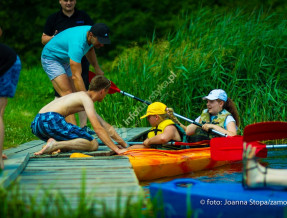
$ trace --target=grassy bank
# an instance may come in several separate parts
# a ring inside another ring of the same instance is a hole
[[[147,45],[144,49],[136,47],[129,49],[114,62],[115,75],[120,86],[137,96],[148,99],[154,90],[158,90],[158,85],[169,81],[170,71],[176,73],[176,78],[166,86],[154,100],[161,100],[180,114],[195,119],[206,105],[201,98],[208,94],[210,90],[217,88],[225,89],[229,95],[237,104],[242,121],[241,129],[248,124],[261,121],[286,119],[286,111],[285,107],[287,96],[285,91],[287,77],[286,73],[287,67],[286,18],[278,14],[266,14],[261,11],[246,14],[239,10],[229,12],[213,11],[209,9],[204,9],[181,17],[177,32],[166,39],[155,40]],[[131,105],[126,98],[124,105]],[[128,116],[128,113],[123,113],[123,116]],[[128,82],[122,78],[127,78]]]
[[[200,114],[205,105],[201,98],[208,94],[210,90],[217,88],[224,88],[237,105],[242,122],[241,130],[247,125],[255,122],[277,120],[286,120],[286,112],[285,105],[287,101],[286,89],[287,75],[287,21],[285,15],[277,14],[269,14],[259,10],[246,13],[239,9],[231,11],[212,10],[208,8],[203,8],[188,14],[181,14],[178,18],[178,30],[162,39],[152,38],[143,48],[136,45],[127,49],[111,63],[104,63],[103,68],[107,77],[111,79],[120,89],[146,100],[155,101],[161,101],[174,108],[175,112],[184,116],[194,119]],[[35,138],[30,131],[30,123],[41,107],[53,99],[52,86],[41,67],[35,67],[22,69],[16,97],[14,99],[10,99],[5,113],[6,133],[4,148],[15,146]],[[134,100],[117,93],[107,96],[104,102],[95,104],[96,111],[113,125],[120,127],[148,126],[147,122],[139,120],[140,115],[144,113],[146,107]]]
[[[70,218],[75,217],[104,217],[115,218],[138,217],[141,213],[141,217],[156,217],[156,215],[162,208],[155,208],[154,204],[150,199],[143,196],[138,196],[137,200],[126,198],[122,198],[120,194],[117,197],[117,202],[114,209],[111,209],[111,205],[107,205],[106,201],[94,197],[92,192],[85,192],[86,183],[82,180],[83,184],[82,190],[77,194],[78,198],[77,203],[75,203],[62,193],[49,190],[49,188],[39,187],[35,188],[35,194],[31,194],[23,193],[20,188],[17,182],[13,184],[7,189],[0,188],[0,196],[2,200],[0,202],[0,216],[4,218],[5,217],[13,218],[24,217],[28,218],[33,217],[43,217],[48,218],[65,217]],[[39,194],[39,190],[43,189],[45,190],[44,194]]]

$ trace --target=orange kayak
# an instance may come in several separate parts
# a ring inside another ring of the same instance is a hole
[[[202,170],[206,170],[225,165],[231,162],[229,161],[216,161],[211,159],[210,148],[206,147],[207,148],[195,148],[179,150],[169,150],[147,149],[136,149],[130,150],[122,154],[128,157],[137,177],[141,181],[146,181],[165,177],[169,177],[188,173]],[[74,153],[69,157],[74,158],[92,157],[92,156],[79,153]]]
[[[224,165],[230,163],[230,161],[215,161],[211,159],[210,148],[208,147],[206,148],[195,148],[180,150],[169,150],[147,149],[136,149],[130,150],[124,153],[129,159],[137,176],[140,181],[151,180],[165,177],[169,177],[184,174],[191,172],[210,169]]]

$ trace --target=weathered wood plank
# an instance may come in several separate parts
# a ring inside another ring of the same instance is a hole
[[[66,187],[43,186],[30,186],[26,185],[21,188],[21,192],[24,193],[28,193],[32,194],[35,193],[40,194],[44,194],[48,191],[51,194],[55,193],[72,194],[77,194],[81,192],[81,190],[83,190],[87,193],[91,194],[92,193],[96,195],[100,195],[101,197],[108,196],[113,196],[117,193],[120,193],[124,195],[135,194],[133,195],[138,195],[140,190],[142,189],[138,186],[131,186],[131,185],[127,187],[113,187],[107,186],[102,188],[94,187],[86,187],[84,190],[81,186],[79,189]]]
[[[59,171],[50,170],[44,171],[25,171],[21,173],[21,176],[25,176],[44,175],[48,175],[46,174],[55,175],[64,175],[68,174],[69,175],[74,174],[83,175],[83,171],[86,175],[95,175],[99,176],[102,174],[110,173],[109,174],[109,175],[118,174],[122,175],[131,174],[132,169],[130,170],[125,169],[127,168],[120,168],[115,171],[112,169],[105,169],[97,168],[97,169],[86,171],[88,170],[79,169],[73,170],[73,172],[65,170]]]
[[[11,174],[8,185],[20,174],[19,179],[20,193],[25,193],[29,195],[35,196],[35,198],[41,199],[48,194],[57,195],[59,192],[66,198],[73,208],[77,207],[78,202],[80,201],[79,194],[84,189],[88,196],[91,196],[91,199],[97,201],[105,201],[109,209],[115,208],[118,200],[117,196],[121,193],[120,205],[123,206],[126,200],[131,196],[135,201],[142,192],[142,191],[128,158],[120,155],[116,155],[106,146],[99,146],[98,151],[90,152],[82,152],[96,157],[89,158],[78,158],[73,159],[69,158],[71,154],[78,151],[74,151],[63,153],[56,155],[46,155],[34,156],[33,153],[41,149],[46,142],[39,140],[25,143],[16,148],[5,150],[5,152],[8,156],[9,160],[4,160],[5,168],[4,173],[8,174],[8,170],[11,165]],[[149,128],[120,128],[116,130],[125,141],[134,141],[140,136],[146,133]],[[0,179],[2,185],[3,183],[3,175]],[[98,208],[102,206],[99,204],[94,207]],[[11,158],[15,156],[17,161]],[[86,182],[83,188],[83,181]],[[21,160],[20,156],[23,156]],[[90,203],[91,201],[85,202]]]
[[[45,142],[41,140],[34,140],[36,141],[32,141],[22,144],[15,148],[5,149],[4,152],[8,157],[9,159],[9,156],[17,153],[26,152],[32,153],[34,150],[34,152],[38,150],[40,148],[45,144]]]
[[[36,180],[41,180],[41,184],[51,184],[56,183],[54,184],[62,183],[67,184],[71,183],[75,184],[79,184],[82,182],[80,177],[78,176],[72,176],[68,178],[66,177],[51,177],[47,178],[47,176],[43,177],[44,176],[37,176],[39,177],[28,178],[24,178],[20,179],[21,184],[25,184],[27,183],[32,184],[37,184],[40,182]],[[117,184],[118,182],[123,183],[123,182],[128,183],[132,182],[132,184],[133,184],[137,183],[137,179],[130,176],[123,177],[119,177],[116,173],[115,177],[109,178],[99,178],[95,176],[87,176],[84,181],[85,181],[90,184],[90,183],[95,184],[110,184],[108,185],[115,183],[116,180]],[[80,182],[75,182],[76,180]],[[110,181],[113,180],[115,180],[114,181]]]
[[[130,166],[129,161],[128,163],[127,159],[122,159],[121,161],[113,160],[114,159],[106,160],[100,160],[96,159],[96,161],[88,161],[90,160],[82,161],[72,161],[60,162],[56,161],[52,162],[48,161],[34,162],[29,162],[27,165],[27,167],[51,167],[56,166],[54,167],[59,167],[63,166],[64,167],[68,167],[79,168],[85,166],[90,166],[94,167],[103,166],[116,165],[120,167],[129,166]]]
[[[69,189],[76,189],[80,187],[81,187],[82,182],[81,181],[75,182],[77,181],[72,182],[72,181],[65,183],[64,182],[59,180],[54,180],[56,181],[51,182],[48,184],[44,182],[45,183],[39,183],[41,182],[35,183],[21,183],[21,187],[26,189],[24,190],[30,189],[34,190],[37,185],[37,184],[41,187],[48,189],[62,189],[60,190]],[[132,181],[121,183],[112,182],[110,183],[98,182],[90,180],[86,180],[88,181],[85,181],[85,185],[90,188],[98,189],[102,189],[104,192],[106,189],[110,190],[114,189],[119,190],[123,190],[126,188],[127,190],[132,187],[134,186],[138,186]]]
[[[0,185],[4,187],[5,188],[9,186],[19,175],[22,172],[26,165],[29,159],[29,154],[27,153],[20,153],[12,156],[7,160],[5,160],[5,170],[0,172]]]

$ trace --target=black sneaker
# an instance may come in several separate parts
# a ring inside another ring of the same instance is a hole
[[[97,134],[94,132],[96,131],[94,131],[90,128],[88,126],[84,126],[82,129],[91,135]]]

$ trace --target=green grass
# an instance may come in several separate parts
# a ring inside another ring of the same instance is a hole
[[[38,191],[43,188],[36,186],[34,194],[28,194],[21,191],[18,181],[11,185],[6,189],[0,187],[0,196],[2,200],[0,202],[0,217],[16,217],[14,218],[23,217],[43,217],[47,218],[66,217],[72,218],[73,217],[83,217],[87,218],[92,217],[122,218],[131,217],[138,217],[141,213],[141,217],[156,217],[155,215],[157,210],[150,199],[145,197],[143,193],[142,196],[138,196],[137,200],[131,200],[131,198],[121,198],[120,192],[117,196],[117,201],[114,210],[102,200],[94,197],[92,192],[87,194],[85,191],[85,185],[86,187],[84,176],[82,179],[82,187],[78,194],[78,201],[76,205],[72,206],[70,201],[60,192],[51,192],[47,186],[43,195],[39,199]]]
[[[287,56],[287,23],[286,14],[267,13],[262,10],[256,10],[252,12],[246,12],[240,9],[225,11],[218,9],[202,8],[191,13],[182,14],[178,16],[177,31],[161,39],[156,38],[156,32],[153,39],[147,41],[144,47],[134,46],[127,49],[111,63],[100,61],[107,77],[113,81],[120,89],[143,99],[154,101],[161,101],[174,108],[175,112],[192,119],[196,118],[205,106],[205,102],[201,98],[208,94],[210,90],[217,88],[225,89],[229,96],[237,104],[242,123],[240,128],[241,132],[246,125],[261,121],[286,120]],[[6,135],[4,146],[6,148],[18,145],[29,140],[35,139],[30,130],[30,124],[38,110],[54,98],[51,84],[41,67],[24,68],[21,73],[18,89],[14,99],[10,99],[5,113]],[[96,110],[106,120],[116,127],[129,127],[148,126],[146,120],[140,121],[139,117],[145,112],[145,106],[133,99],[116,93],[107,97],[102,103],[95,103]],[[172,77],[171,70],[176,76]]]
[[[41,67],[33,67],[29,68],[23,68],[21,71],[16,93],[15,97],[11,99],[8,99],[8,103],[4,113],[5,135],[4,148],[13,147],[34,139],[38,139],[31,133],[30,125],[33,120],[35,116],[42,107],[53,99],[53,92],[52,85],[45,73]]]
[[[286,120],[285,106],[287,98],[286,92],[287,46],[286,38],[287,34],[286,28],[287,20],[283,15],[275,14],[267,14],[260,10],[249,13],[245,13],[239,9],[228,12],[204,8],[191,14],[179,16],[178,31],[164,39],[160,39],[147,43],[145,48],[134,47],[127,50],[114,61],[115,80],[121,88],[145,99],[156,89],[157,85],[167,81],[171,71],[175,72],[177,76],[175,80],[166,87],[155,100],[166,102],[169,107],[173,107],[177,113],[195,119],[206,105],[201,98],[208,94],[210,90],[217,88],[225,89],[229,95],[237,104],[242,121],[242,128],[251,123],[270,120]],[[132,103],[125,99],[125,105]],[[132,111],[133,107],[127,110]]]

